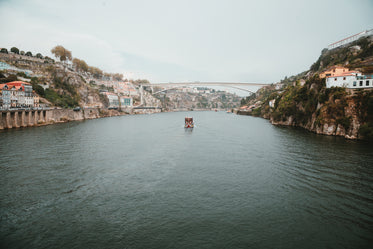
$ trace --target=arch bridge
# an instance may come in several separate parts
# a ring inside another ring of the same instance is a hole
[[[255,93],[252,91],[244,88],[242,87],[253,86],[266,86],[270,84],[264,83],[254,83],[234,82],[176,82],[174,83],[171,82],[167,83],[152,83],[148,85],[144,85],[142,86],[157,87],[168,88],[154,93],[152,94],[155,94],[169,90],[182,87],[185,86],[206,86],[204,87],[211,86],[223,86],[232,88],[244,91],[251,93]]]
[[[170,82],[168,83],[153,83],[144,85],[140,85],[141,105],[142,106],[144,105],[143,96],[143,88],[146,87],[151,87],[152,93],[152,95],[168,91],[168,90],[189,86],[202,86],[206,87],[211,86],[223,86],[232,88],[247,92],[251,94],[255,92],[242,87],[255,86],[267,86],[270,84],[266,83],[258,83],[230,82]],[[154,87],[158,87],[167,88],[158,91],[154,93]]]

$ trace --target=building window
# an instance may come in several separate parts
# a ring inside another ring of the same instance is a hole
[[[337,78],[333,79],[336,81],[337,81]]]
[[[366,80],[366,86],[369,86],[369,80]]]
[[[353,81],[353,86],[356,86],[357,84],[357,82],[355,81]]]
[[[335,72],[335,69],[332,71]]]
[[[363,81],[360,81],[359,84],[359,86],[363,86]]]
[[[346,77],[343,77],[343,80],[346,80]]]

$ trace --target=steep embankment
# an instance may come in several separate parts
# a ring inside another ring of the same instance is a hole
[[[279,125],[298,126],[319,134],[343,136],[350,139],[373,139],[373,93],[372,88],[362,89],[349,89],[337,87],[326,88],[324,79],[319,79],[319,73],[323,71],[327,68],[334,65],[341,65],[355,70],[359,70],[365,73],[372,73],[373,69],[373,37],[367,37],[359,40],[344,47],[331,50],[324,50],[318,60],[312,65],[310,70],[299,75],[284,79],[278,84],[262,88],[254,95],[242,100],[241,105],[254,105],[257,107],[252,110],[251,114],[269,119],[272,124]]]
[[[323,84],[323,80],[313,78],[307,81],[304,86],[297,85],[287,87],[283,93],[273,95],[275,102],[273,108],[265,105],[261,113],[269,118],[273,124],[284,125],[299,126],[319,134],[334,135],[342,136],[353,139],[362,138],[368,135],[360,129],[362,125],[367,125],[372,119],[371,115],[373,110],[373,91],[355,90],[340,88],[325,88]]]
[[[67,67],[60,63],[57,63],[52,60],[43,59],[27,56],[12,54],[8,54],[0,53],[0,60],[10,65],[19,69],[33,71],[33,77],[28,76],[28,74],[11,70],[4,70],[0,76],[0,81],[4,83],[16,80],[25,80],[30,81],[35,91],[41,98],[42,102],[47,103],[53,106],[57,106],[65,108],[72,108],[78,106],[88,106],[92,107],[99,106],[105,106],[105,100],[99,95],[99,91],[95,89],[77,72]]]
[[[124,112],[120,112],[116,110],[104,110],[97,108],[91,108],[83,110],[78,111],[74,111],[70,109],[66,109],[58,108],[60,109],[36,110],[20,110],[8,112],[0,112],[0,130],[7,129],[24,127],[41,126],[58,123],[63,123],[73,121],[81,121],[91,119],[124,115]]]

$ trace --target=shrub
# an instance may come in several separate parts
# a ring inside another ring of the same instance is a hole
[[[365,124],[360,126],[359,131],[359,136],[360,136],[365,139],[368,140],[373,141],[373,123],[367,123]]]
[[[347,93],[345,89],[346,88],[338,87],[334,87],[330,88],[333,93],[334,100],[335,99],[340,99],[345,96],[347,95]]]
[[[261,107],[257,108],[252,111],[252,115],[255,116],[260,116],[261,112],[261,108],[259,108]]]
[[[280,112],[276,111],[274,111],[271,115],[273,119],[273,120],[277,122],[281,120],[282,114]]]
[[[318,98],[318,102],[322,104],[326,102],[327,101],[329,97],[327,93],[324,91],[320,93]]]
[[[19,49],[16,47],[12,47],[10,51],[16,54],[19,54]]]
[[[308,93],[309,95],[308,90],[306,85],[302,87],[296,92],[295,99],[297,101],[306,101],[308,98]]]
[[[49,89],[49,88],[45,90],[45,98],[54,104],[58,106],[66,108],[70,107],[71,108],[79,105],[78,104],[79,99],[77,96],[63,95],[58,94],[57,92],[52,89]]]
[[[339,124],[343,126],[346,131],[350,128],[351,121],[351,117],[349,115],[348,117],[344,116],[345,117],[337,118],[336,120],[337,124]]]
[[[320,116],[318,116],[315,121],[316,128],[317,127],[318,127],[322,125],[323,125],[324,121],[322,117]]]

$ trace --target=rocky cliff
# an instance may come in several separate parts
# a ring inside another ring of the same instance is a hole
[[[27,73],[23,73],[12,69],[3,71],[0,76],[13,76],[12,80],[2,79],[5,80],[3,83],[18,79],[19,80],[29,81],[32,85],[37,94],[41,97],[42,102],[46,103],[53,106],[57,106],[65,108],[72,108],[77,106],[94,107],[103,107],[107,104],[105,98],[99,94],[99,91],[93,87],[77,72],[63,64],[48,60],[27,56],[12,54],[8,54],[0,53],[0,60],[20,70],[23,70]],[[27,72],[27,70],[32,71],[32,77]]]
[[[359,89],[349,89],[338,87],[326,88],[325,83],[325,79],[320,79],[319,74],[330,66],[335,65],[343,66],[369,74],[373,74],[373,37],[367,37],[345,46],[331,50],[324,50],[318,60],[311,66],[310,70],[302,73],[298,75],[287,78],[276,84],[259,89],[257,93],[242,100],[240,105],[255,106],[248,114],[259,116],[269,119],[272,124],[302,127],[318,134],[333,135],[342,136],[349,139],[362,139],[373,140],[373,88]]]

